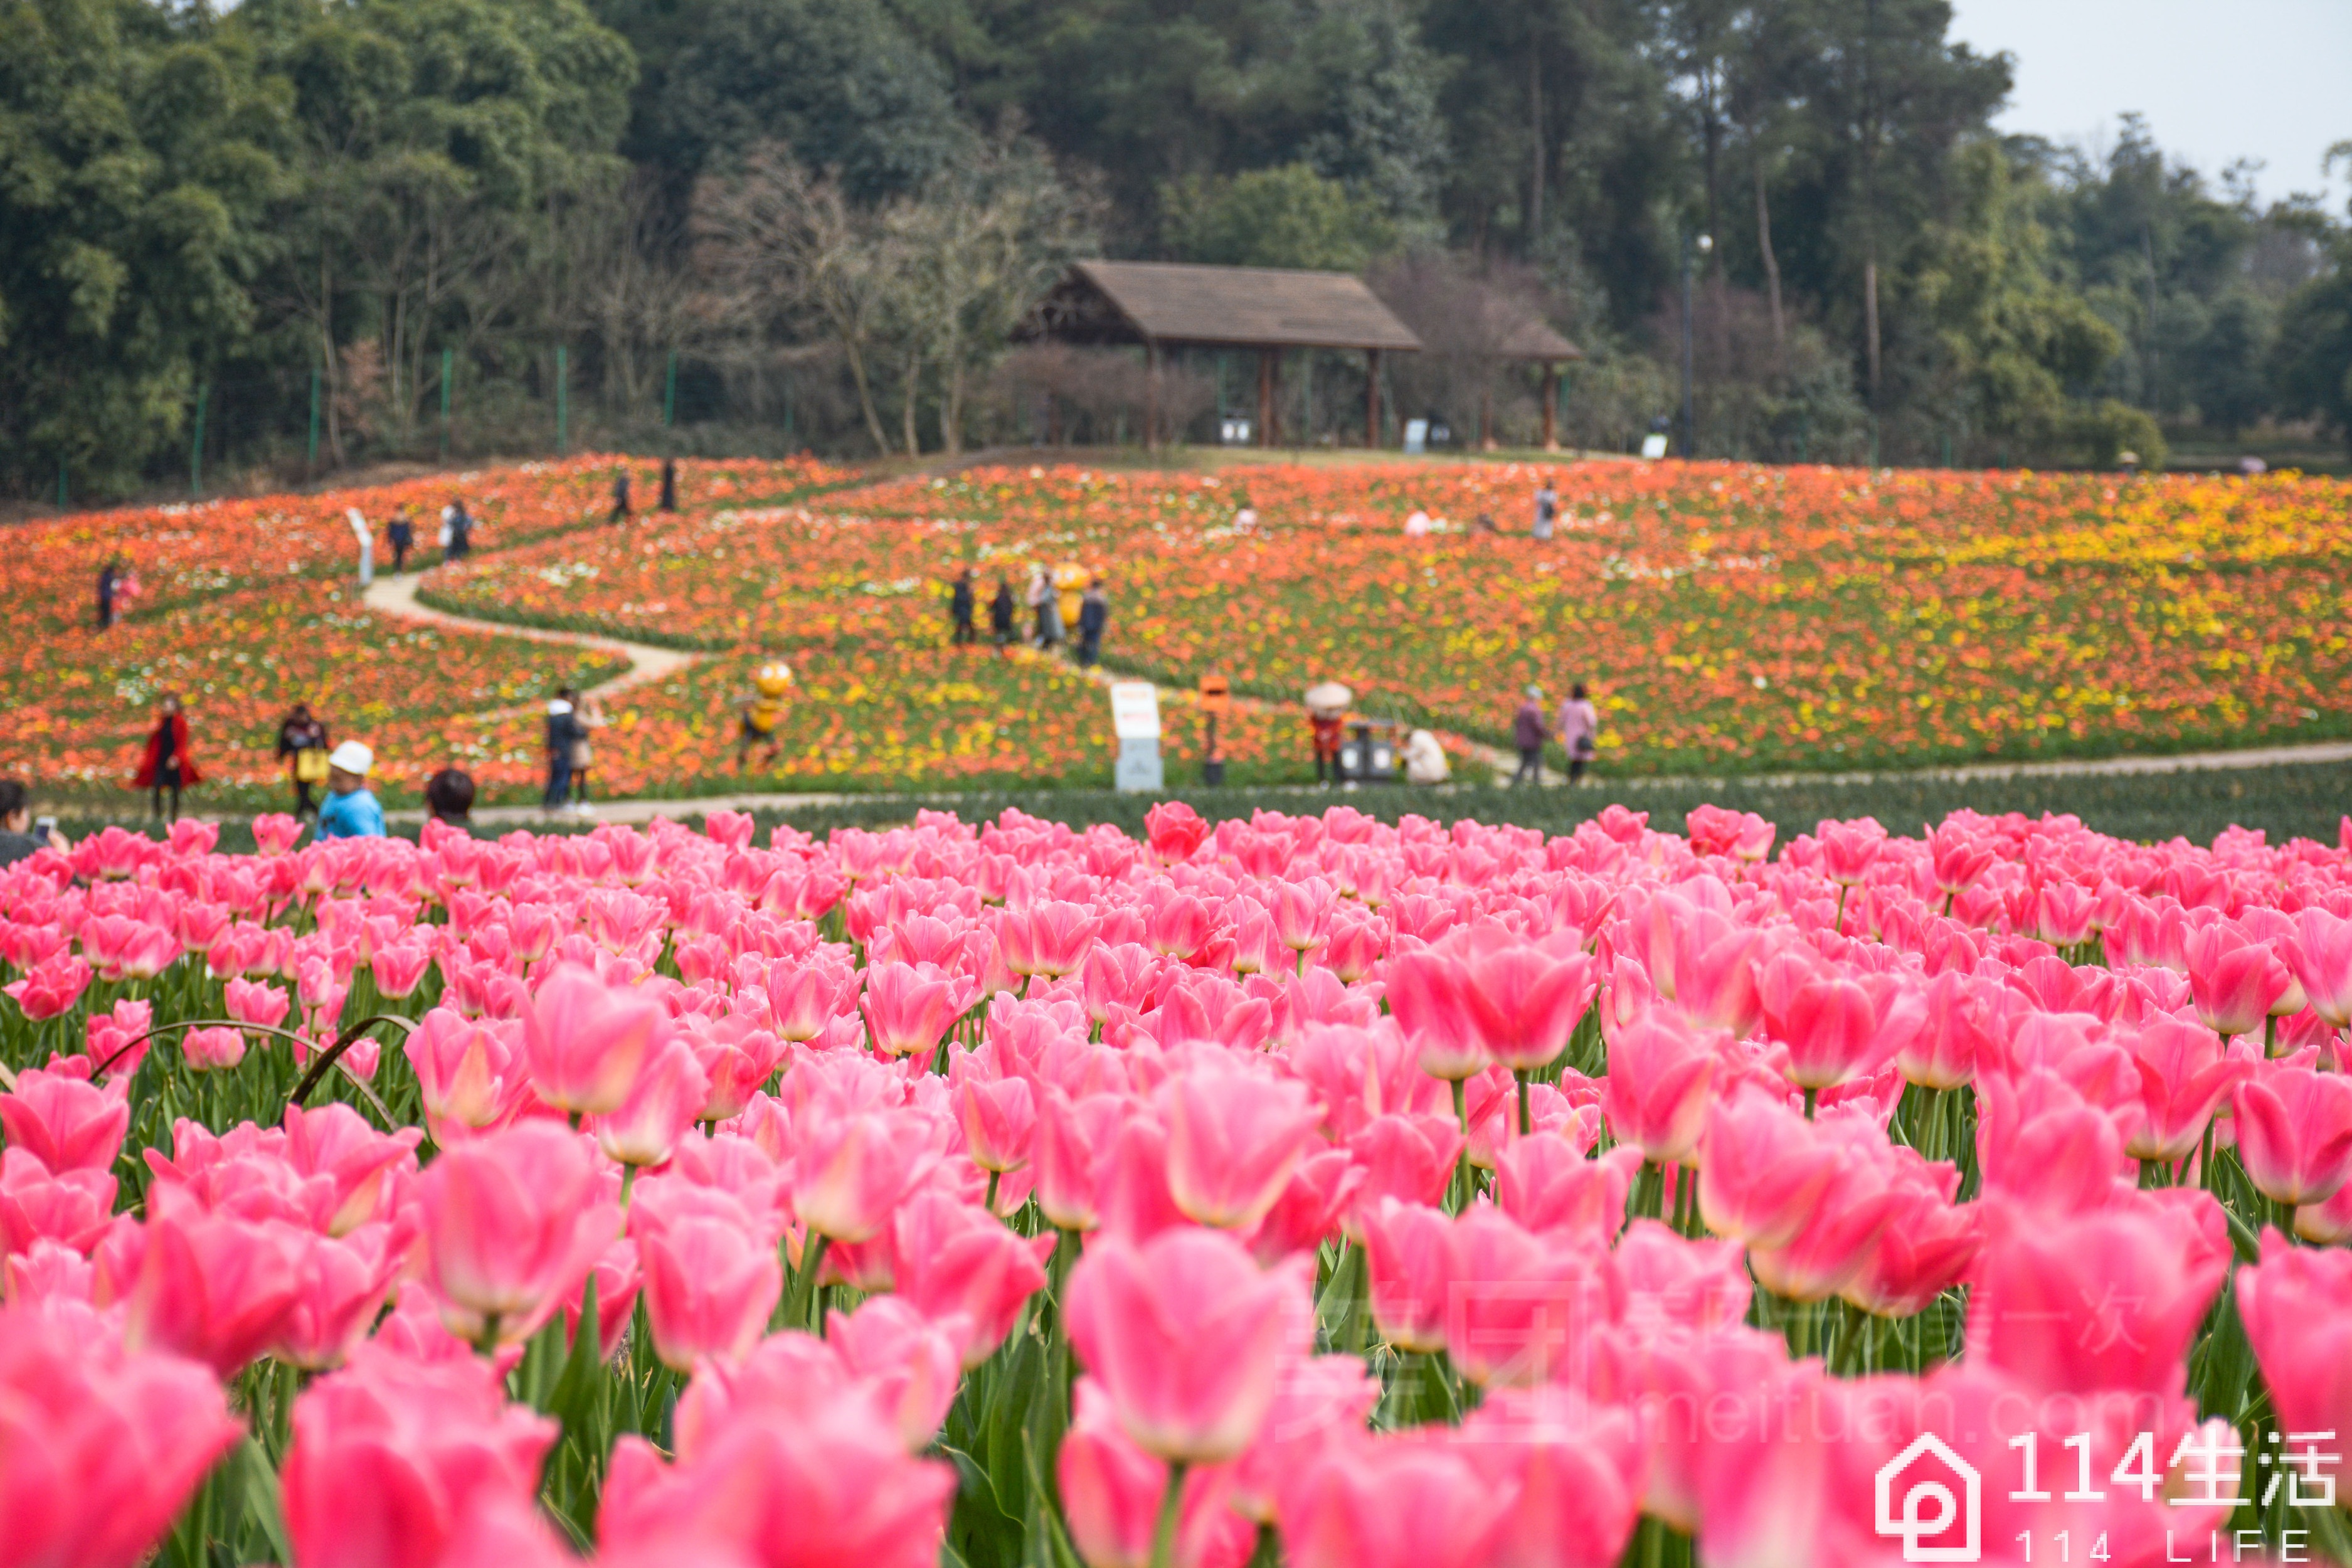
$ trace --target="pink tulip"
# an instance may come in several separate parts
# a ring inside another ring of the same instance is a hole
[[[1915,1037],[1925,1020],[1925,1005],[1891,984],[1871,988],[1853,980],[1808,970],[1808,962],[1793,952],[1766,966],[1759,982],[1768,1031],[1788,1047],[1788,1063],[1780,1069],[1791,1084],[1815,1092],[1874,1074]]]
[[[2218,1206],[2203,1193],[2182,1191],[2168,1194],[2141,1194],[2102,1211],[2069,1216],[1997,1205],[1989,1215],[1990,1233],[1976,1265],[1969,1314],[1971,1353],[2050,1394],[2127,1390],[2177,1399],[2185,1390],[2188,1350],[2228,1268],[2230,1250]]]
[[[1385,1197],[1361,1217],[1371,1312],[1384,1341],[1402,1351],[1433,1353],[1444,1348],[1453,1266],[1453,1221],[1440,1210]]]
[[[152,1045],[152,1006],[148,1001],[117,1001],[108,1014],[94,1014],[86,1020],[86,1053],[100,1073],[127,1079],[135,1074]]]
[[[1461,1426],[1460,1447],[1495,1494],[1512,1499],[1498,1534],[1483,1561],[1494,1568],[1614,1568],[1625,1553],[1640,1511],[1646,1456],[1633,1419],[1623,1411],[1591,1407],[1557,1390],[1503,1390],[1485,1402]]]
[[[113,1167],[129,1127],[128,1078],[120,1076],[102,1088],[58,1069],[28,1068],[17,1073],[14,1090],[0,1093],[0,1127],[9,1145],[35,1154],[53,1173],[85,1169],[104,1172]]]
[[[287,1364],[311,1373],[342,1365],[386,1301],[403,1258],[392,1247],[392,1226],[379,1224],[362,1227],[341,1238],[310,1237],[301,1250],[293,1298],[269,1354]]]
[[[437,1142],[448,1142],[471,1131],[500,1125],[512,1117],[531,1089],[521,1058],[518,1031],[509,1025],[467,1019],[447,1007],[437,1007],[426,1013],[418,1028],[409,1034],[403,1048],[417,1077],[427,1125]]]
[[[432,951],[421,942],[380,949],[370,960],[372,973],[379,994],[387,998],[404,999],[414,994],[433,958]]]
[[[1983,1189],[2065,1214],[2103,1206],[2118,1189],[2124,1163],[2123,1142],[2116,1116],[2090,1102],[2074,1084],[2043,1068],[2015,1076],[1988,1075],[1978,1079],[1979,1119],[1977,1142]],[[2133,1119],[2140,1112],[2137,1095],[2127,1104]],[[2117,1077],[2118,1092],[2128,1092],[2132,1084]]]
[[[1219,1232],[1178,1228],[1135,1246],[1109,1235],[1093,1240],[1068,1280],[1069,1336],[1086,1367],[1100,1379],[1129,1436],[1160,1459],[1215,1463],[1237,1456],[1256,1435],[1273,1401],[1279,1364],[1305,1312],[1299,1279],[1286,1272],[1263,1273],[1240,1245]]]
[[[1742,1087],[1730,1098],[1707,1108],[1700,1155],[1699,1205],[1708,1229],[1755,1248],[1786,1247],[1798,1238],[1841,1173],[1839,1151],[1824,1143],[1813,1126],[1773,1097],[1752,1087]]]
[[[709,1122],[729,1121],[740,1114],[753,1093],[761,1089],[775,1073],[786,1052],[786,1043],[778,1036],[740,1016],[724,1020],[680,1019],[686,1040],[709,1085],[705,1100],[692,1120]]]
[[[1101,928],[1101,920],[1080,904],[1046,900],[1004,915],[997,930],[1009,967],[1016,975],[1057,978],[1077,972]]]
[[[688,1040],[673,1035],[649,1053],[625,1099],[613,1110],[589,1118],[588,1128],[606,1156],[625,1165],[649,1166],[667,1163],[680,1138],[698,1117],[709,1094],[709,1083]]]
[[[2225,1058],[2221,1043],[2212,1033],[2172,1017],[2152,1020],[2128,1046],[2140,1079],[2140,1098],[2145,1115],[2126,1142],[2126,1153],[2139,1160],[2170,1163],[2184,1160],[2196,1150],[2219,1105],[2252,1069],[2252,1062]]]
[[[1948,970],[1930,983],[1922,999],[1924,1014],[1920,1028],[1896,1051],[1896,1062],[1906,1080],[1929,1089],[1949,1089],[1969,1082],[1975,1077],[1979,1055],[1991,1047],[1992,1004],[1984,986],[1969,975]]]
[[[782,1271],[770,1222],[753,1215],[734,1194],[672,1177],[652,1177],[638,1184],[627,1220],[643,1274],[642,1295],[656,1357],[674,1371],[691,1372],[706,1355],[740,1363],[761,1336],[782,1293]]]
[[[2352,1179],[2352,1080],[2340,1074],[2281,1063],[2265,1063],[2234,1089],[2238,1152],[2250,1180],[2266,1197],[2292,1207],[2324,1202]]]
[[[1161,1093],[1168,1131],[1167,1179],[1174,1204],[1196,1223],[1243,1231],[1256,1225],[1273,1206],[1300,1158],[1317,1144],[1322,1112],[1304,1085],[1205,1063],[1171,1079]]]
[[[908,1454],[920,1454],[930,1447],[957,1396],[961,1368],[960,1342],[969,1336],[956,1321],[938,1324],[898,1295],[870,1297],[852,1313],[831,1313],[825,1337],[848,1375],[864,1381],[893,1419]]]
[[[1516,1072],[1538,1071],[1559,1057],[1599,989],[1598,966],[1573,932],[1541,943],[1482,944],[1474,940],[1467,960],[1470,986],[1466,994],[1478,1029],[1495,1060]]]
[[[1320,1455],[1362,1436],[1371,1412],[1381,1397],[1381,1384],[1360,1358],[1343,1353],[1288,1359],[1279,1375],[1275,1400],[1257,1438],[1232,1467],[1231,1507],[1244,1517],[1269,1526],[1276,1522],[1280,1489]]]
[[[37,964],[23,978],[0,987],[0,993],[16,1001],[26,1020],[37,1023],[64,1014],[77,1003],[95,974],[84,960],[61,952]]]
[[[589,1141],[551,1121],[532,1121],[445,1149],[419,1180],[426,1274],[450,1330],[471,1342],[526,1340],[580,1288],[594,1261],[620,1231],[618,1206],[604,1196]]]
[[[1653,1331],[1662,1324],[1675,1324],[1710,1333],[1744,1321],[1754,1295],[1742,1250],[1734,1242],[1686,1239],[1659,1221],[1643,1218],[1627,1225],[1612,1256],[1626,1299],[1625,1323]]]
[[[2200,1022],[2223,1037],[2233,1037],[2261,1029],[2272,1004],[2290,983],[2284,968],[2266,944],[2254,942],[2218,923],[2190,933],[2186,945],[2191,995]]]
[[[1030,1162],[1037,1119],[1034,1092],[1029,1081],[1021,1078],[984,1079],[976,1073],[968,1073],[955,1083],[955,1103],[971,1159],[980,1168],[999,1173],[1021,1168]]]
[[[1649,1161],[1663,1165],[1687,1161],[1697,1148],[1708,1112],[1708,1091],[1716,1057],[1706,1039],[1667,1014],[1656,1010],[1616,1029],[1609,1041],[1609,1071],[1603,1089],[1602,1110],[1617,1140],[1639,1148]]]
[[[1997,851],[1958,822],[1948,821],[1929,835],[1929,847],[1937,889],[1948,896],[1958,894],[1973,885],[1998,858]]]
[[[1149,1568],[1169,1478],[1169,1464],[1139,1448],[1120,1427],[1112,1399],[1097,1378],[1084,1377],[1073,1387],[1074,1415],[1058,1453],[1057,1473],[1072,1544],[1087,1568]],[[1248,1524],[1226,1506],[1224,1477],[1213,1470],[1187,1487],[1181,1499],[1171,1562],[1185,1568],[1241,1568],[1252,1553],[1253,1533]]]
[[[2302,986],[2312,1010],[2333,1029],[2341,1030],[2352,1026],[2352,919],[2340,918],[2321,908],[2310,907],[2296,914],[2294,938],[2282,945],[2282,956]]]
[[[228,1016],[241,1024],[273,1029],[282,1023],[290,1009],[292,999],[283,987],[233,978],[226,982],[225,988],[225,1006]]]
[[[1901,1557],[1873,1532],[1874,1472],[1897,1452],[1882,1404],[1900,1393],[1880,1384],[1827,1377],[1816,1361],[1773,1372],[1769,1384],[1718,1390],[1708,1403],[1695,1468],[1698,1559],[1712,1568],[1796,1568],[1808,1563],[1872,1563]]]
[[[1475,1568],[1488,1562],[1515,1496],[1490,1484],[1461,1447],[1419,1433],[1402,1433],[1336,1447],[1309,1463],[1282,1491],[1279,1514],[1285,1561],[1292,1568]]]
[[[634,1241],[625,1237],[615,1240],[600,1254],[590,1272],[596,1288],[596,1330],[601,1360],[610,1363],[628,1339],[635,1306],[642,1290],[644,1279],[639,1252]],[[566,1338],[576,1342],[585,1295],[585,1281],[580,1297],[565,1300],[563,1310]]]
[[[278,1220],[252,1223],[209,1214],[168,1184],[158,1183],[153,1193],[155,1206],[146,1225],[141,1265],[130,1292],[124,1335],[126,1345],[169,1350],[205,1363],[225,1380],[233,1376],[278,1338],[299,1297],[302,1258],[312,1237]]]
[[[523,1056],[533,1084],[545,1102],[573,1114],[594,1114],[615,1110],[628,1096],[643,1064],[671,1032],[667,1014],[653,997],[624,988],[608,987],[587,969],[569,963],[558,966],[541,985],[524,1019]]]
[[[967,1368],[986,1361],[1010,1332],[1027,1300],[1045,1285],[1045,1260],[1055,1245],[1052,1237],[1022,1237],[982,1209],[937,1190],[916,1194],[902,1205],[894,1221],[898,1293],[936,1322],[961,1317],[960,1350]]]
[[[892,963],[868,968],[863,1008],[877,1052],[887,1057],[924,1055],[936,1049],[942,1036],[971,1000],[970,983],[947,974],[931,965]]]
[[[44,1237],[86,1255],[108,1230],[117,1187],[116,1178],[105,1171],[83,1170],[53,1174],[37,1155],[26,1149],[13,1147],[0,1152],[0,1254],[25,1252]]]
[[[422,1141],[421,1131],[411,1127],[380,1134],[355,1109],[339,1102],[311,1109],[289,1105],[284,1118],[286,1162],[304,1178],[323,1177],[331,1185],[331,1206],[323,1226],[330,1235],[341,1236],[381,1215],[388,1215],[416,1169],[415,1149]]]
[[[642,1438],[626,1435],[615,1446],[598,1517],[601,1552],[640,1552],[646,1564],[697,1563],[692,1543],[712,1540],[739,1551],[757,1568],[933,1568],[939,1558],[956,1474],[946,1463],[909,1458],[894,1426],[866,1399],[838,1399],[792,1415],[757,1406],[739,1410],[685,1445],[681,1403],[681,1458],[667,1466]]]
[[[1433,948],[1402,953],[1389,965],[1387,998],[1399,1025],[1418,1053],[1422,1070],[1443,1080],[1460,1081],[1483,1070],[1493,1060],[1470,999],[1471,981],[1467,965],[1457,956]]]
[[[1045,1216],[1061,1230],[1094,1230],[1101,1222],[1101,1198],[1104,1177],[1129,1108],[1117,1094],[1095,1094],[1074,1100],[1058,1088],[1046,1089],[1036,1131],[1036,1195]]]
[[[2234,1282],[2238,1310],[2284,1430],[2305,1433],[2352,1430],[2352,1253],[2295,1247],[2273,1229],[2263,1233],[2261,1266],[2239,1268]]]
[[[1465,1139],[1451,1118],[1430,1113],[1377,1115],[1347,1141],[1348,1151],[1364,1174],[1350,1206],[1343,1215],[1343,1228],[1351,1238],[1360,1240],[1354,1218],[1388,1195],[1408,1203],[1436,1205],[1452,1178]]]
[[[234,1027],[217,1026],[186,1030],[181,1037],[182,1052],[189,1070],[194,1073],[234,1069],[243,1059],[247,1047],[243,1034]]]
[[[1829,1180],[1815,1190],[1809,1179],[1805,1188],[1817,1192],[1787,1240],[1770,1246],[1750,1244],[1750,1263],[1759,1285],[1788,1300],[1817,1302],[1840,1293],[1862,1269],[1898,1207],[1900,1194],[1889,1150],[1874,1124],[1842,1114],[1815,1126],[1814,1142],[1828,1157]],[[1865,1141],[1877,1142],[1880,1156],[1864,1147]]]
[[[558,1435],[556,1423],[507,1401],[488,1366],[473,1361],[415,1362],[376,1351],[310,1386],[294,1404],[291,1442],[281,1470],[285,1521],[295,1568],[436,1568],[476,1511],[497,1499],[529,1506],[536,1490],[541,1460]]]
[[[1600,1159],[1590,1159],[1560,1135],[1540,1131],[1515,1142],[1500,1154],[1496,1165],[1496,1200],[1499,1207],[1531,1232],[1564,1231],[1607,1246],[1624,1225],[1626,1199],[1633,1178],[1643,1161],[1639,1148],[1623,1144]]]
[[[1497,1210],[1476,1205],[1454,1222],[1451,1264],[1453,1296],[1446,1316],[1447,1352],[1461,1376],[1481,1386],[1527,1386],[1580,1374],[1588,1353],[1587,1336],[1615,1316],[1607,1254],[1599,1246],[1559,1235],[1537,1237]]]
[[[884,1232],[899,1201],[938,1161],[928,1123],[904,1112],[842,1112],[812,1105],[793,1170],[792,1190],[797,1215],[810,1229],[836,1242],[864,1242]]]
[[[1897,1185],[1893,1211],[1858,1269],[1838,1292],[1847,1302],[1885,1319],[1910,1317],[1925,1310],[1940,1294],[1963,1281],[1984,1243],[1983,1205],[1950,1203],[1947,1194],[1915,1182]]]
[[[243,1424],[230,1416],[222,1388],[204,1367],[172,1354],[125,1352],[109,1333],[87,1333],[68,1320],[33,1310],[0,1310],[0,1557],[9,1563],[123,1568],[146,1561],[214,1463],[243,1436]]]

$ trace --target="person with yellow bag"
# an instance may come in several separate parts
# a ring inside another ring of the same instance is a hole
[[[287,764],[295,796],[295,817],[316,816],[319,807],[312,795],[313,789],[327,784],[330,774],[330,741],[325,725],[313,716],[306,703],[297,702],[281,721],[276,750],[277,758]]]

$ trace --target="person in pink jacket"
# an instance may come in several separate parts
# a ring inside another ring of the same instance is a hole
[[[1559,711],[1557,736],[1567,752],[1570,783],[1578,783],[1596,750],[1598,721],[1597,709],[1589,698],[1586,684],[1580,682],[1573,684],[1570,694]]]

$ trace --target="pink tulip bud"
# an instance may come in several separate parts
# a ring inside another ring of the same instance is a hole
[[[1429,1353],[1444,1349],[1453,1258],[1453,1223],[1439,1209],[1383,1198],[1361,1216],[1371,1311],[1383,1340],[1399,1350]]]
[[[1616,1140],[1640,1148],[1646,1158],[1661,1165],[1687,1161],[1697,1147],[1708,1115],[1708,1092],[1717,1058],[1708,1039],[1663,1011],[1655,1011],[1618,1028],[1609,1042],[1609,1072],[1603,1086],[1602,1111]]]
[[[709,1095],[709,1084],[688,1040],[673,1035],[654,1049],[644,1061],[626,1098],[614,1110],[589,1118],[587,1127],[606,1156],[625,1165],[646,1166],[666,1163],[680,1138],[698,1117]]]
[[[243,1034],[234,1027],[220,1026],[187,1030],[181,1037],[183,1054],[190,1071],[197,1073],[235,1068],[243,1059],[247,1047]]]
[[[557,968],[541,986],[524,1020],[523,1053],[532,1082],[545,1102],[575,1114],[603,1113],[618,1109],[635,1084],[641,1067],[671,1030],[666,1011],[651,996],[608,986],[585,969],[567,963]]]
[[[2291,1207],[2323,1202],[2352,1180],[2352,1081],[2340,1073],[2314,1071],[2303,1066],[2265,1063],[2234,1089],[2238,1152],[2250,1181],[2265,1196]]]
[[[782,1292],[782,1267],[769,1220],[753,1215],[734,1194],[673,1177],[648,1177],[636,1187],[628,1219],[643,1273],[643,1294],[656,1356],[674,1371],[691,1372],[705,1356],[740,1363],[760,1339]]]
[[[1037,1119],[1034,1092],[1028,1080],[1017,1078],[987,1079],[969,1070],[956,1082],[955,1101],[971,1157],[982,1169],[1000,1173],[1018,1169],[1029,1163]]]
[[[842,1112],[813,1107],[793,1166],[793,1195],[798,1217],[811,1229],[836,1242],[864,1242],[882,1233],[901,1199],[938,1160],[927,1122],[899,1112]]]
[[[970,1337],[967,1326],[955,1316],[938,1323],[898,1295],[870,1297],[852,1313],[831,1313],[825,1337],[847,1374],[867,1384],[883,1408],[889,1413],[909,1454],[920,1454],[930,1447],[957,1396],[962,1366],[959,1344]]]
[[[1305,1292],[1299,1278],[1287,1272],[1264,1273],[1238,1244],[1219,1232],[1177,1227],[1135,1246],[1111,1235],[1093,1240],[1069,1279],[1067,1306],[1071,1340],[1085,1365],[1103,1383],[1127,1436],[1158,1458],[1213,1463],[1234,1458],[1255,1438],[1273,1401],[1278,1367],[1299,1320]]]
[[[1257,1224],[1276,1203],[1298,1160],[1319,1142],[1315,1135],[1323,1115],[1305,1086],[1207,1063],[1171,1079],[1162,1090],[1161,1102],[1168,1126],[1167,1184],[1177,1206],[1196,1222],[1228,1229],[1246,1229]]]
[[[2273,1229],[2263,1234],[2261,1266],[2238,1269],[2233,1286],[2247,1336],[2272,1394],[2282,1429],[2307,1433],[2352,1430],[2352,1252],[2296,1247]]]

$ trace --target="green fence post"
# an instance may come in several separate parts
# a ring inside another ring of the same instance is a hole
[[[559,457],[568,453],[568,353],[566,346],[559,344],[556,349],[557,445]]]
[[[191,451],[191,496],[201,496],[201,466],[209,390],[208,384],[200,383],[197,396]]]
[[[440,449],[442,457],[446,459],[448,451],[453,367],[453,351],[446,346],[441,352],[440,416]]]
[[[664,399],[664,425],[666,428],[674,426],[677,361],[677,353],[673,349],[668,353]]]

